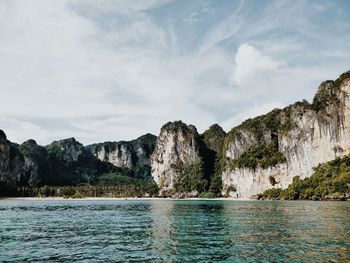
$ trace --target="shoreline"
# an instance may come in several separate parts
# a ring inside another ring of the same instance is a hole
[[[296,201],[305,201],[322,202],[326,201],[327,202],[338,201],[342,202],[346,201],[350,201],[350,199],[343,200],[335,199],[313,200],[304,199],[296,200],[287,200],[259,199],[261,200],[251,198],[247,198],[243,197],[239,198],[227,198],[223,197],[219,198],[184,198],[180,199],[178,198],[146,197],[139,197],[141,198],[135,197],[122,198],[112,197],[97,197],[75,198],[51,197],[0,197],[0,201],[3,200],[11,200],[34,201],[277,201],[282,202],[289,201],[287,202]]]
[[[223,198],[225,197],[219,198],[184,198],[180,199],[172,198],[150,197],[139,197],[141,198],[133,197],[120,198],[106,197],[97,197],[75,198],[52,197],[2,197],[4,198],[0,198],[0,200],[31,200],[36,201],[34,200],[41,201],[211,201],[209,200],[216,201],[226,201],[224,200],[233,201],[258,201],[257,199],[243,198]]]
[[[176,198],[166,197],[168,198],[160,197],[127,197],[123,198],[117,197],[97,197],[75,198],[51,197],[0,197],[0,201],[3,200],[41,201],[277,201],[282,202],[289,201],[287,202],[296,201],[300,201],[327,202],[338,201],[343,202],[350,201],[350,199],[340,200],[342,199],[331,199],[315,200],[303,199],[293,200],[261,199],[257,199],[245,197],[233,198],[234,197],[206,198],[201,198],[197,197],[189,198]]]

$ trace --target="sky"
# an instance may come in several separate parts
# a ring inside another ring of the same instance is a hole
[[[215,122],[228,131],[247,118],[263,114],[275,108],[280,108],[302,99],[311,101],[320,83],[325,80],[334,79],[350,68],[350,1],[290,1],[188,0],[94,0],[0,0],[0,129],[4,130],[10,140],[19,143],[31,138],[44,145],[54,140],[73,137],[85,144],[107,141],[132,140],[148,132],[158,135],[162,125],[168,121],[181,120],[189,124],[194,124],[201,133]]]

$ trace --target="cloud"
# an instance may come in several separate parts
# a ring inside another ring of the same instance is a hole
[[[233,73],[233,80],[237,85],[241,85],[253,79],[252,76],[259,74],[263,75],[269,72],[274,72],[278,70],[281,66],[278,62],[274,60],[267,56],[263,56],[257,49],[250,45],[245,43],[245,44],[240,45],[237,51],[235,58],[235,67]]]
[[[0,18],[0,35],[4,36],[0,44],[1,60],[0,67],[1,73],[1,92],[7,99],[0,104],[1,113],[4,118],[0,126],[5,127],[11,139],[19,142],[35,136],[41,144],[49,143],[50,140],[73,136],[85,143],[104,140],[132,139],[147,132],[158,133],[161,126],[170,119],[182,119],[188,122],[201,122],[200,127],[208,121],[215,121],[211,117],[204,114],[202,110],[191,103],[193,92],[191,88],[197,75],[203,71],[210,70],[211,65],[203,66],[200,70],[185,65],[194,65],[194,61],[201,64],[200,59],[193,57],[168,57],[164,30],[143,14],[131,13],[136,17],[128,17],[132,20],[124,25],[117,24],[112,29],[100,24],[80,13],[86,6],[79,8],[80,2],[75,2],[73,10],[69,1],[58,1],[53,5],[47,1],[23,2],[2,2],[1,9],[5,9],[5,15]],[[22,132],[24,126],[29,128],[27,133]],[[137,13],[147,7],[137,7]],[[133,12],[128,5],[127,12]],[[54,124],[59,123],[60,127]]]
[[[282,108],[299,100],[306,99],[310,100],[313,96],[321,80],[325,80],[325,76],[330,74],[331,70],[315,66],[313,67],[291,66],[284,61],[278,60],[266,55],[258,49],[250,44],[244,43],[239,46],[235,55],[235,63],[232,72],[231,79],[235,95],[230,96],[233,103],[239,106],[239,110],[234,112],[232,117],[227,118],[223,123],[224,127],[229,130],[236,125],[240,124],[244,119],[264,114],[276,108]],[[334,77],[337,77],[337,73],[335,73]]]
[[[186,18],[184,18],[184,21],[189,22],[187,23],[192,24],[197,22],[200,20],[196,17],[198,17],[198,13],[197,12],[193,12]]]
[[[206,33],[199,49],[199,53],[201,54],[205,52],[219,43],[231,38],[238,33],[241,28],[242,24],[242,17],[239,15],[244,5],[244,1],[240,0],[233,13],[227,18],[215,25],[214,28]]]
[[[108,140],[126,140],[133,139],[147,132],[158,134],[161,126],[167,121],[181,119],[185,122],[195,124],[201,132],[214,122],[222,123],[228,130],[248,116],[265,112],[277,106],[282,106],[304,98],[310,99],[320,81],[334,77],[347,69],[349,48],[344,44],[349,37],[345,34],[337,34],[338,38],[328,35],[324,41],[320,41],[321,32],[312,19],[320,12],[306,12],[308,3],[298,3],[286,8],[287,2],[279,2],[256,9],[250,2],[227,2],[220,4],[200,0],[186,4],[175,1],[120,1],[104,0],[94,1],[70,0],[54,1],[38,0],[32,1],[0,0],[0,93],[2,99],[0,105],[0,129],[4,129],[10,139],[19,143],[31,137],[43,145],[58,139],[74,136],[83,143],[89,143]],[[345,15],[340,21],[332,20],[331,28],[349,29]],[[190,25],[184,19],[190,15],[197,20]],[[298,27],[308,25],[296,31],[291,21],[298,21]],[[320,44],[320,48],[308,48],[316,42]],[[329,13],[323,10],[322,15]],[[309,29],[310,36],[306,36]]]

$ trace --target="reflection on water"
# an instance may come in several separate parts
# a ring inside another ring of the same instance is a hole
[[[0,261],[51,261],[61,262],[74,260],[93,261],[128,261],[132,260],[156,262],[195,262],[199,261],[210,262],[321,262],[345,262],[350,260],[350,202],[278,202],[214,201],[73,201],[36,201],[0,200]]]

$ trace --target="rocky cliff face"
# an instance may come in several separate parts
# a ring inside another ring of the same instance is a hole
[[[19,149],[24,158],[24,164],[23,169],[25,180],[28,186],[35,186],[39,185],[48,181],[46,177],[49,177],[51,172],[49,168],[49,158],[48,153],[45,147],[39,145],[33,140],[28,140],[19,146]]]
[[[212,151],[217,155],[221,155],[224,144],[224,140],[226,135],[225,131],[217,124],[213,124],[206,131],[205,130],[201,136],[201,137],[207,148]]]
[[[44,185],[71,185],[96,181],[96,176],[109,171],[114,171],[112,165],[100,161],[96,158],[81,144],[72,138],[56,141],[45,147],[39,145],[33,140],[29,140],[20,145],[14,144],[7,140],[4,132],[0,129],[0,195],[9,195],[16,194],[16,187],[21,186],[27,186],[32,187]]]
[[[175,180],[181,176],[181,172],[195,163],[200,160],[199,147],[199,136],[195,127],[191,125],[187,125],[179,121],[174,122],[169,122],[162,127],[158,138],[156,144],[155,150],[151,157],[151,165],[152,169],[151,172],[154,179],[161,191],[174,189]]]
[[[89,148],[94,155],[100,160],[109,162],[116,166],[120,167],[124,167],[131,168],[133,164],[133,151],[132,146],[130,143],[126,142],[122,141],[124,142],[109,142],[101,143],[89,146]]]
[[[298,176],[302,178],[310,177],[314,168],[320,163],[326,162],[350,153],[350,71],[342,75],[335,81],[327,81],[321,84],[312,104],[305,102],[297,103],[282,110],[276,110],[266,115],[250,120],[235,128],[226,136],[224,153],[226,160],[226,166],[222,174],[224,189],[234,185],[237,191],[230,193],[234,196],[247,197],[255,195],[269,188],[285,188],[292,183],[293,177]]]
[[[97,158],[102,161],[108,162],[112,164],[117,167],[124,168],[132,169],[137,173],[136,177],[144,177],[150,175],[150,157],[155,147],[155,143],[157,137],[151,134],[146,134],[136,139],[131,141],[109,142],[100,143],[87,146],[87,148]]]
[[[22,168],[24,164],[24,159],[22,155],[19,151],[16,145],[7,140],[5,133],[0,129],[0,192],[2,186],[9,186],[7,185],[14,186],[19,185],[23,182],[24,176]]]
[[[86,150],[84,146],[73,138],[67,138],[69,139],[65,139],[57,141],[52,142],[51,144],[46,147],[50,155],[68,165],[68,166],[73,164],[81,160],[83,160],[90,157],[90,153]]]
[[[216,195],[221,192],[236,197],[250,197],[270,188],[287,188],[295,176],[306,178],[311,176],[313,169],[317,165],[350,153],[350,72],[346,72],[334,81],[327,81],[321,84],[311,104],[306,101],[296,103],[283,109],[276,109],[267,114],[247,120],[226,134],[219,125],[213,125],[200,136],[195,127],[178,121],[165,124],[161,129],[159,137],[149,134],[132,141],[108,142],[84,146],[72,138],[54,142],[45,147],[37,145],[34,140],[29,140],[21,145],[17,145],[8,141],[4,132],[0,130],[0,194],[4,194],[4,187],[48,185],[73,185],[79,183],[98,183],[100,175],[104,174],[122,177],[135,177],[142,180],[152,176],[162,192],[176,191],[193,195],[208,191]]]
[[[9,195],[16,194],[16,188],[19,186],[25,186],[34,187],[44,185],[73,185],[81,183],[98,183],[101,175],[111,173],[129,177],[150,178],[150,156],[155,146],[156,135],[147,134],[131,142],[109,143],[104,143],[87,147],[72,138],[55,141],[45,147],[39,145],[33,140],[29,140],[20,145],[15,144],[8,141],[4,132],[0,129],[0,195]]]
[[[64,140],[55,141],[46,147],[49,157],[50,164],[53,168],[54,171],[60,171],[53,178],[58,179],[66,184],[73,184],[82,182],[84,183],[86,182],[91,183],[96,182],[98,176],[104,172],[111,171],[114,169],[105,162],[102,162],[95,157],[87,148],[73,138],[63,139]]]

